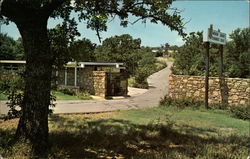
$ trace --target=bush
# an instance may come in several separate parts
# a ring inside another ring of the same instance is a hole
[[[84,91],[85,90],[80,90],[79,88],[68,86],[58,86],[57,91],[58,91],[71,96],[76,96],[80,99],[84,100],[88,100],[92,99],[92,98],[89,93]]]
[[[148,83],[149,82],[145,81],[142,83],[134,83],[133,87],[137,88],[148,89],[149,88]]]
[[[147,78],[152,74],[161,70],[166,67],[167,67],[167,64],[165,62],[157,61],[156,63],[141,65],[136,71],[134,77],[131,77],[129,80],[129,86],[136,87],[134,88],[139,88],[148,89],[149,86],[148,85]]]
[[[91,100],[92,98],[88,92],[80,92],[80,90],[77,94],[77,96],[79,99],[86,100]]]
[[[174,106],[180,108],[190,107],[194,108],[198,108],[202,106],[203,106],[203,101],[199,101],[195,99],[191,98],[175,99],[168,96],[166,96],[160,100],[160,105],[163,106]]]
[[[162,61],[157,61],[156,65],[155,63],[156,67],[154,71],[155,72],[157,72],[167,67],[167,66],[166,62]]]
[[[77,94],[78,89],[74,87],[64,86],[58,86],[57,91],[64,93],[64,94],[76,96]]]
[[[128,86],[130,87],[134,87],[135,82],[135,78],[134,77],[130,77],[128,80]]]
[[[162,57],[163,56],[163,52],[162,51],[158,51],[155,53],[155,57]]]
[[[230,106],[229,109],[233,117],[245,120],[250,120],[250,109],[249,105],[244,105],[240,106]]]
[[[138,69],[137,70],[135,76],[135,82],[141,84],[146,82],[147,78],[149,75],[150,70],[148,70],[148,68],[143,67]]]
[[[144,89],[148,89],[148,84],[146,80],[141,83],[139,83],[135,81],[135,77],[130,77],[128,80],[128,86],[131,87],[140,88]]]
[[[138,68],[135,73],[134,77],[135,83],[134,82],[133,87],[142,88],[148,88],[148,84],[147,80],[148,76],[149,76],[154,73],[159,71],[166,67],[168,67],[167,66],[166,62],[158,61],[157,61],[153,58],[154,59],[147,57],[140,61],[140,64]]]
[[[10,108],[7,115],[5,116],[4,117],[5,120],[14,118],[19,117],[20,117],[21,113],[20,109],[22,106],[24,94],[23,92],[24,88],[23,74],[23,70],[21,69],[16,71],[12,74],[8,74],[5,78],[1,79],[0,86],[0,93],[7,96],[8,102],[7,101],[7,106]]]

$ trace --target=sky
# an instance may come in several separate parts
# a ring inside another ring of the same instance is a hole
[[[228,35],[237,28],[242,28],[249,27],[249,6],[250,4],[248,0],[202,0],[178,0],[173,2],[172,6],[182,10],[181,15],[187,23],[185,26],[185,32],[187,33],[201,31],[205,31],[212,23],[215,30],[219,29]],[[108,23],[108,28],[107,32],[102,32],[101,35],[102,39],[117,35],[130,34],[134,38],[140,38],[142,42],[142,46],[148,46],[155,47],[163,45],[168,42],[171,45],[176,45],[180,46],[184,43],[182,39],[176,31],[172,31],[167,27],[159,23],[159,24],[146,23],[146,24],[141,23],[140,21],[133,25],[129,25],[125,28],[119,25],[119,19],[117,18]],[[78,23],[78,29],[82,36],[78,39],[87,38],[96,44],[100,44],[97,35],[96,37],[96,32],[86,28],[86,25],[83,23]],[[1,25],[1,33],[6,33],[10,36],[16,39],[20,36],[18,29],[14,23],[10,23],[9,25]],[[54,27],[55,25],[59,23],[59,20],[49,19],[48,24],[48,28]]]

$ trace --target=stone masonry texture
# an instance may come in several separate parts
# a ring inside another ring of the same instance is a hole
[[[86,67],[84,68],[78,68],[77,71],[77,87],[81,90],[89,93],[93,95],[104,97],[104,98],[111,95],[113,96],[116,95],[127,95],[127,85],[128,87],[127,81],[127,77],[122,72],[116,73],[109,73],[105,71],[95,71],[93,67]],[[74,68],[67,68],[67,86],[74,86],[74,81],[75,77],[74,72]],[[60,70],[58,74],[58,84],[61,85],[65,85],[65,70]],[[117,80],[113,79],[117,76]],[[109,92],[114,92],[114,94],[113,94]],[[112,86],[116,86],[117,87],[112,87]],[[115,89],[116,91],[112,90]]]
[[[209,80],[209,103],[221,103],[222,101],[221,90],[220,84],[223,79],[224,83],[224,86],[226,94],[223,98],[225,99],[226,98],[227,103],[230,105],[244,105],[249,104],[250,92],[250,79],[236,78],[228,78],[220,79],[217,77],[210,77]],[[173,74],[169,76],[169,92],[168,96],[172,98],[193,98],[197,100],[204,100],[205,88],[205,77],[199,76],[174,75]]]

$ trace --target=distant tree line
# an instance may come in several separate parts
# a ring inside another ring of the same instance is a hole
[[[111,37],[104,40],[101,45],[98,46],[87,39],[76,40],[72,39],[78,35],[73,29],[65,31],[65,27],[58,26],[53,29],[49,30],[49,35],[51,44],[51,48],[54,55],[54,65],[60,67],[69,61],[81,61],[104,62],[123,62],[129,75],[135,76],[136,74],[142,76],[148,76],[151,72],[146,70],[153,70],[155,60],[154,56],[159,56],[159,52],[153,53],[150,48],[141,46],[141,39],[133,39],[133,37],[127,34]],[[185,44],[179,47],[175,45],[171,46],[167,43],[161,46],[160,52],[160,56],[164,55],[169,56],[169,50],[174,51],[171,56],[175,57],[175,61],[172,70],[174,74],[187,75],[204,75],[205,69],[204,57],[203,34],[202,32],[193,32],[184,38]],[[244,78],[249,77],[250,59],[249,40],[250,42],[250,29],[248,28],[240,29],[238,28],[229,35],[230,40],[226,44],[224,47],[224,65],[225,75],[229,77],[239,77]],[[5,34],[0,34],[0,60],[24,60],[24,50],[22,44],[22,39],[15,40]],[[210,76],[218,76],[219,68],[219,58],[217,46],[213,45],[211,48],[210,59]],[[65,34],[66,31],[69,34]]]
[[[156,70],[156,60],[157,52],[154,53],[149,47],[141,47],[141,39],[135,39],[128,34],[124,34],[119,36],[114,36],[106,39],[101,43],[103,44],[98,46],[87,39],[75,40],[74,37],[78,36],[77,32],[74,32],[74,29],[69,30],[64,26],[57,25],[54,29],[50,29],[48,33],[51,45],[51,49],[53,54],[54,59],[53,59],[55,67],[60,68],[69,61],[73,61],[98,62],[120,62],[124,63],[127,72],[129,76],[135,77],[136,83],[144,83],[146,86],[146,78]],[[5,51],[1,51],[0,55],[0,59],[5,60],[20,60],[24,59],[24,54],[21,39],[16,40],[16,41],[4,34],[0,34],[4,42],[0,47],[0,49]],[[71,37],[72,34],[76,34]]]

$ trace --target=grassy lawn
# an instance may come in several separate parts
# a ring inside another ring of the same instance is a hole
[[[61,92],[54,92],[51,94],[55,95],[57,100],[86,100],[93,99],[89,96],[85,96],[81,97],[71,95],[65,94]],[[7,96],[1,93],[0,94],[0,100],[7,100]]]
[[[195,110],[188,108],[180,110],[173,107],[158,107],[145,109],[111,112],[113,113],[91,114],[52,115],[49,120],[50,136],[50,140],[53,144],[50,153],[49,158],[74,158],[78,159],[85,158],[94,158],[145,159],[238,159],[246,159],[248,154],[249,138],[249,122],[233,118],[228,113],[218,110],[202,110],[204,109]],[[13,135],[17,123],[17,119],[7,121],[0,121],[1,147],[0,152],[4,157],[13,158],[25,158],[25,153],[29,148],[24,144],[9,145],[8,142]]]
[[[1,93],[0,94],[0,100],[7,100],[7,96]]]
[[[76,96],[65,94],[61,92],[54,92],[51,94],[55,95],[57,100],[81,100]]]
[[[160,57],[156,58],[160,61],[164,61],[163,60],[170,62],[174,62],[176,60],[174,58],[170,57],[162,56],[164,57]]]

